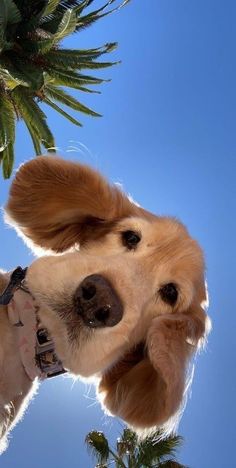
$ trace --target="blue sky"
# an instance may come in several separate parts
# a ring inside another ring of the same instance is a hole
[[[74,48],[99,46],[105,42],[119,40],[119,50],[113,54],[114,59],[122,59],[122,64],[104,72],[103,76],[112,78],[112,82],[102,86],[102,96],[82,96],[81,100],[105,115],[101,120],[80,116],[85,125],[81,130],[48,111],[49,121],[54,129],[61,155],[88,163],[102,171],[112,181],[121,182],[126,190],[141,204],[154,213],[175,215],[184,222],[205,251],[210,299],[209,313],[213,321],[213,328],[206,351],[198,357],[192,392],[178,431],[186,439],[179,455],[179,460],[192,468],[219,468],[236,466],[235,444],[236,394],[235,337],[236,322],[235,279],[235,254],[236,224],[235,219],[236,177],[236,62],[235,55],[236,31],[235,27],[236,1],[206,0],[134,0],[125,9],[69,40],[66,45]],[[69,379],[58,378],[41,384],[39,393],[30,406],[23,420],[14,430],[8,451],[2,456],[0,465],[6,468],[49,468],[92,468],[95,464],[88,456],[83,442],[86,433],[94,428],[103,430],[111,439],[115,439],[122,427],[120,422],[104,416],[95,400],[93,390],[81,383],[73,383]],[[24,266],[30,263],[32,256],[13,231],[3,225],[1,220],[0,232],[1,254],[1,268],[10,269],[19,264]],[[29,159],[34,154],[23,124],[19,123],[16,150],[16,164]],[[4,205],[10,183],[0,181],[0,203]]]

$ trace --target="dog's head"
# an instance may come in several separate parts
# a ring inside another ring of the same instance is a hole
[[[98,380],[98,392],[102,397],[105,407],[136,428],[149,428],[157,425],[164,426],[178,412],[185,392],[188,363],[191,357],[204,341],[207,331],[207,317],[204,311],[206,299],[203,256],[200,248],[181,223],[172,218],[154,216],[136,205],[116,186],[112,186],[99,174],[88,167],[53,157],[39,157],[20,167],[13,182],[6,210],[9,221],[35,246],[53,252],[36,260],[28,270],[27,283],[40,305],[40,318],[53,337],[57,353],[66,368],[72,373],[86,377],[96,376]]]

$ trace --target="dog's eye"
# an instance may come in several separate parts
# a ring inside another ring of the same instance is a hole
[[[174,305],[176,303],[178,296],[178,292],[175,284],[173,283],[169,283],[163,286],[162,286],[159,292],[163,301],[170,304],[170,305]]]
[[[129,230],[122,233],[122,239],[123,245],[124,245],[130,250],[134,249],[140,241],[141,240],[141,236],[133,231]]]

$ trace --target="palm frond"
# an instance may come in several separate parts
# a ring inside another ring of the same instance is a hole
[[[35,102],[33,98],[27,93],[25,89],[21,87],[16,87],[12,92],[12,97],[18,109],[21,116],[25,122],[30,124],[30,126],[37,130],[43,145],[50,150],[55,147],[54,138],[46,122],[46,116]]]
[[[44,77],[45,87],[47,87],[47,85],[53,85],[53,87],[57,88],[61,86],[68,87],[75,89],[77,89],[87,93],[91,93],[100,94],[102,93],[99,91],[88,88],[81,85],[79,80],[79,84],[77,79],[76,84],[72,84],[67,82],[67,84],[66,85],[63,79],[60,79],[50,76],[49,73],[44,73]]]
[[[170,460],[167,460],[163,462],[159,462],[158,464],[158,468],[188,468],[187,466],[183,465],[172,459],[168,459]]]
[[[63,16],[56,33],[54,36],[54,42],[58,42],[64,38],[65,36],[69,35],[75,31],[77,22],[76,14],[74,10],[72,9],[68,9]]]
[[[43,61],[43,57],[40,57],[43,55],[52,50],[55,44],[55,41],[53,37],[51,38],[41,38],[35,37],[35,39],[32,37],[31,41],[22,39],[21,43],[24,51],[22,55],[23,56],[24,54],[24,57],[29,56],[27,57],[36,55],[35,56],[34,64],[38,61],[42,63]]]
[[[44,101],[44,102],[59,113],[64,117],[70,121],[74,124],[78,126],[82,127],[82,124],[76,119],[70,115],[61,108],[55,103],[50,100],[49,98],[45,98]]]
[[[75,89],[77,89],[83,92],[93,94],[101,94],[101,91],[93,90],[83,86],[79,86]]]
[[[92,68],[102,68],[113,65],[118,62],[108,62],[104,64],[104,62],[97,63],[93,61],[101,56],[112,51],[117,47],[117,43],[110,43],[96,49],[81,50],[61,49],[54,49],[49,51],[45,56],[46,62],[59,68],[65,69],[65,67],[69,69]]]
[[[102,115],[95,112],[86,106],[85,106],[78,101],[73,97],[67,93],[61,88],[55,87],[48,85],[45,88],[44,92],[47,97],[51,97],[52,99],[60,102],[69,107],[74,109],[75,110],[82,112],[88,115],[97,116],[95,117],[99,117]]]
[[[10,178],[11,173],[12,173],[14,162],[14,145],[11,141],[3,153],[2,163],[3,177],[6,179]]]
[[[83,11],[86,8],[91,5],[94,1],[95,0],[83,0],[85,1],[81,1],[79,5],[78,4],[76,9],[77,15],[80,15]],[[76,2],[77,4],[79,3],[77,2]]]
[[[21,19],[21,14],[14,1],[12,0],[1,0],[0,7],[0,26],[1,30],[8,24],[13,24],[18,23]]]
[[[48,0],[36,0],[38,1],[32,0],[14,0],[14,2],[19,10],[20,10],[22,16],[25,20],[34,17],[38,16],[40,14],[42,15],[43,12],[48,3]]]
[[[35,150],[36,155],[40,155],[42,153],[41,148],[41,140],[40,135],[38,131],[35,127],[33,127],[29,121],[30,120],[24,120],[25,124],[26,125],[32,140],[33,145]]]
[[[113,13],[121,8],[127,4],[131,0],[125,0],[120,4],[116,7],[105,12],[103,11],[117,0],[110,0],[104,5],[100,8],[84,16],[78,18],[78,22],[77,24],[76,31],[86,28],[94,23],[100,19],[105,17]]]
[[[7,89],[11,90],[20,85],[28,87],[30,85],[21,78],[25,78],[24,77],[22,74],[20,79],[18,74],[18,76],[14,76],[6,69],[0,67],[0,79],[4,80],[4,82],[6,86]]]
[[[60,3],[60,0],[48,0],[48,2],[42,14],[42,17],[46,17],[51,14],[53,13]]]
[[[0,5],[0,53],[5,50],[7,50],[11,48],[13,44],[13,42],[9,40],[8,36],[9,36],[8,28],[9,29],[11,29],[13,25],[17,23],[21,20],[21,16],[20,12],[15,4],[13,0],[1,0]]]
[[[100,19],[118,10],[127,4],[131,0],[125,0],[116,7],[106,11],[105,10],[114,3],[118,0],[110,0],[106,2],[103,6],[98,9],[93,11],[86,15],[82,16],[84,10],[92,4],[96,0],[85,0],[81,2],[63,2],[62,0],[52,14],[47,17],[42,19],[43,26],[45,30],[49,31],[54,34],[59,26],[62,16],[66,8],[72,9],[75,11],[77,19],[77,25],[75,31],[78,31],[87,27],[91,25]]]
[[[0,117],[0,161],[2,161],[3,167],[3,172],[4,178],[8,178],[10,176],[14,161],[14,154],[13,150],[15,139],[15,112],[14,107],[12,103],[6,95],[2,94],[0,96],[0,110],[1,108]]]
[[[139,447],[139,451],[137,459],[140,466],[150,463],[156,460],[157,461],[161,460],[163,457],[172,456],[174,455],[177,449],[182,443],[182,438],[179,436],[172,436],[165,439],[160,439],[162,433],[158,432],[151,436],[146,438],[140,442]]]
[[[24,77],[24,81],[28,84],[31,90],[36,91],[41,88],[44,84],[44,78],[43,71],[33,63],[30,62],[21,58],[18,57],[16,53],[11,53],[11,58],[14,64],[14,66],[12,66],[12,71],[11,69],[12,74],[14,73],[20,77]]]
[[[56,80],[54,83],[54,85],[69,87],[76,89],[82,85],[91,85],[100,84],[108,81],[110,80],[106,80],[98,78],[93,77],[79,73],[71,71],[64,71],[59,69],[48,67],[47,70],[47,75],[52,78],[55,78]]]
[[[21,23],[19,23],[17,30],[18,34],[22,37],[26,37],[29,32],[35,31],[39,24],[42,15],[46,5],[47,5],[48,0],[39,0],[30,2],[28,1],[14,0],[21,13],[22,19]]]
[[[117,451],[118,455],[122,457],[123,456],[128,453],[130,453],[129,454],[134,452],[137,445],[138,439],[137,434],[129,428],[125,428],[121,436],[117,440]]]
[[[91,431],[86,437],[85,442],[89,451],[95,456],[98,462],[98,463],[102,464],[107,462],[109,457],[109,447],[108,442],[106,438],[102,432],[96,431]]]

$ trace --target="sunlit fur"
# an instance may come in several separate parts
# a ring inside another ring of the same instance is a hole
[[[138,430],[144,430],[159,426],[169,433],[176,424],[176,417],[180,412],[185,393],[189,360],[204,342],[210,325],[204,310],[206,299],[204,279],[204,262],[202,252],[197,242],[190,237],[186,228],[174,218],[155,216],[134,204],[117,186],[109,184],[100,174],[91,168],[55,157],[41,156],[21,166],[14,179],[6,209],[8,223],[12,224],[33,247],[51,251],[50,255],[41,256],[28,268],[27,285],[40,305],[40,318],[53,337],[58,355],[67,369],[73,374],[88,378],[95,376],[98,396],[106,409]],[[87,276],[94,273],[102,275],[109,280],[123,303],[124,313],[122,320],[116,326],[96,329],[88,328],[74,310],[73,299],[76,289]],[[177,284],[178,298],[173,306],[162,300],[159,288],[169,283]],[[122,233],[128,230],[136,231],[142,238],[134,250],[127,249],[122,242]]]

